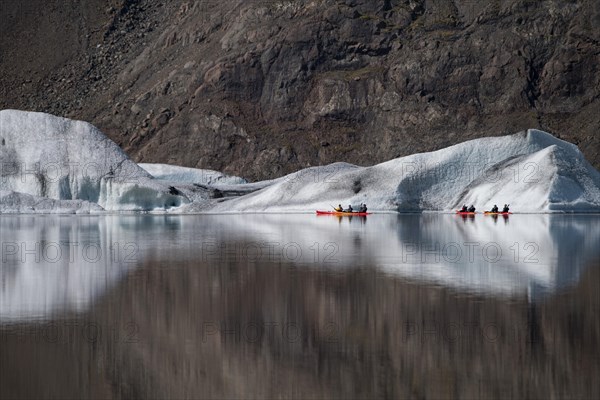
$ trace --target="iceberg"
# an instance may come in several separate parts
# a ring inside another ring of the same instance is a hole
[[[168,184],[155,179],[135,163],[113,142],[91,124],[58,117],[42,113],[11,110],[2,110],[0,116],[0,190],[13,192],[60,201],[67,200],[81,200],[97,204],[101,209],[109,211],[145,211],[177,207],[190,201],[181,191],[174,189]],[[63,202],[56,204],[69,205]],[[6,208],[3,201],[2,209]]]
[[[464,204],[474,204],[479,210],[490,209],[495,204],[510,204],[512,209],[521,212],[600,212],[600,174],[584,157],[576,146],[556,138],[548,133],[533,129],[510,136],[476,139],[433,152],[417,154],[392,160],[370,167],[360,167],[335,164],[307,169],[287,176],[259,191],[219,203],[213,207],[213,211],[264,212],[305,212],[317,209],[331,209],[331,205],[367,203],[370,210],[408,212],[439,211],[448,212]]]
[[[0,212],[65,212],[70,213],[93,212],[147,211],[171,213],[224,212],[312,212],[339,204],[356,206],[366,202],[370,210],[396,212],[450,211],[464,204],[474,204],[479,210],[490,209],[495,204],[509,204],[514,212],[600,212],[600,174],[584,157],[577,147],[545,132],[533,129],[508,136],[476,139],[432,152],[416,154],[365,167],[340,162],[322,166],[310,167],[276,179],[250,183],[241,178],[214,171],[161,164],[136,164],[113,142],[91,124],[41,113],[3,110],[0,117]],[[41,205],[40,199],[52,200]]]

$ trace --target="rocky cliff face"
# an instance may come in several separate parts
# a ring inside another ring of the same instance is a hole
[[[239,0],[158,2],[149,0],[40,1],[26,2],[7,0],[0,7],[3,24],[0,42],[0,107],[38,110],[91,121],[115,140],[137,161],[174,163],[185,166],[217,169],[251,179],[275,177],[306,166],[342,161],[365,165],[416,152],[432,150],[476,137],[505,134],[532,127],[546,130],[577,144],[597,169],[600,165],[600,43],[600,3],[594,0],[497,0],[486,2],[463,0],[383,0],[243,1]]]

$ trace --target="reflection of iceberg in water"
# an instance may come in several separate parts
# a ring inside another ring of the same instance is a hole
[[[421,215],[374,215],[367,218],[341,218],[306,215],[245,214],[241,215],[157,216],[124,215],[79,217],[71,216],[1,216],[0,221],[0,238],[2,245],[0,300],[0,322],[47,318],[57,313],[85,311],[130,271],[148,260],[154,260],[153,265],[166,266],[174,260],[205,261],[242,268],[250,261],[261,265],[293,262],[303,267],[312,267],[339,272],[356,268],[379,268],[388,274],[425,283],[448,286],[463,291],[495,295],[529,295],[534,298],[576,283],[585,268],[600,259],[600,217],[587,215],[516,215],[507,220],[481,216],[467,220],[454,215],[425,214]]]
[[[425,214],[421,215],[374,215],[365,220],[355,218],[350,221],[345,217],[338,222],[335,218],[282,215],[245,216],[227,221],[221,228],[221,240],[274,240],[280,242],[280,246],[295,242],[303,250],[301,259],[293,259],[306,264],[315,264],[337,268],[360,267],[378,267],[391,274],[472,292],[499,295],[526,294],[532,285],[536,287],[535,297],[575,283],[586,265],[600,259],[600,250],[595,247],[600,240],[600,225],[597,216],[583,215],[515,215],[508,219],[483,216],[465,219],[452,215]],[[325,264],[322,255],[315,259],[317,246],[322,253],[332,248],[327,246],[332,243],[338,251]]]
[[[429,280],[471,291],[504,294],[526,293],[532,285],[537,288],[536,293],[551,292],[577,281],[581,272],[598,252],[591,247],[600,237],[600,227],[592,222],[598,218],[583,216],[576,217],[541,215],[520,215],[505,219],[480,216],[474,219],[455,217],[446,218],[424,215],[410,227],[399,230],[398,238],[403,243],[416,243],[422,247],[410,258],[416,268],[402,264],[387,263],[386,269],[410,275],[422,273],[422,279]],[[441,253],[436,262],[432,262],[432,255],[427,253],[433,247]],[[580,255],[576,260],[568,257],[573,253]],[[414,232],[419,232],[420,236],[415,241]]]
[[[126,271],[122,263],[124,256],[110,247],[116,243],[124,247],[114,226],[105,220],[92,217],[77,218],[69,217],[44,217],[24,216],[8,217],[4,216],[1,221],[2,263],[1,275],[2,279],[2,288],[0,292],[0,320],[5,321],[24,317],[31,319],[50,315],[57,308],[63,308],[67,305],[70,311],[79,311],[87,309],[93,299]]]
[[[146,232],[148,217],[99,216],[3,216],[0,220],[0,240],[2,244],[2,261],[0,271],[1,282],[0,293],[0,323],[50,317],[55,313],[86,311],[95,300],[114,285],[130,270],[139,264],[143,253],[148,253],[148,246],[156,245],[142,236]],[[168,231],[162,217],[150,218],[150,224],[158,232]]]

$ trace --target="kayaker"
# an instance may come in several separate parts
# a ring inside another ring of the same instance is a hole
[[[476,210],[477,209],[473,206],[475,205],[472,205],[468,208],[468,212],[475,212]]]
[[[496,213],[498,213],[499,208],[498,208],[497,204],[496,206],[495,204],[491,210],[491,212]]]
[[[461,212],[467,212],[468,210],[467,206],[465,205],[463,205],[460,211]]]
[[[333,209],[337,212],[343,212],[343,208],[340,203],[336,208]]]
[[[506,204],[505,204],[502,212],[504,213],[508,213],[509,211],[509,206]]]
[[[353,209],[351,205],[349,205],[347,209],[343,211],[345,212],[352,213],[353,211]]]
[[[361,206],[359,210],[360,213],[365,213],[367,212],[367,208],[366,204],[361,203]]]

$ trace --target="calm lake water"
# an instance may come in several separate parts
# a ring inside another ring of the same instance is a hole
[[[600,215],[513,215],[508,218],[478,215],[466,218],[454,215],[373,215],[366,218],[301,215],[252,214],[243,215],[156,216],[148,215],[77,216],[0,216],[1,265],[0,276],[0,378],[4,397],[91,398],[149,397],[198,398],[248,398],[275,397],[330,398],[417,397],[596,396],[599,337]]]

